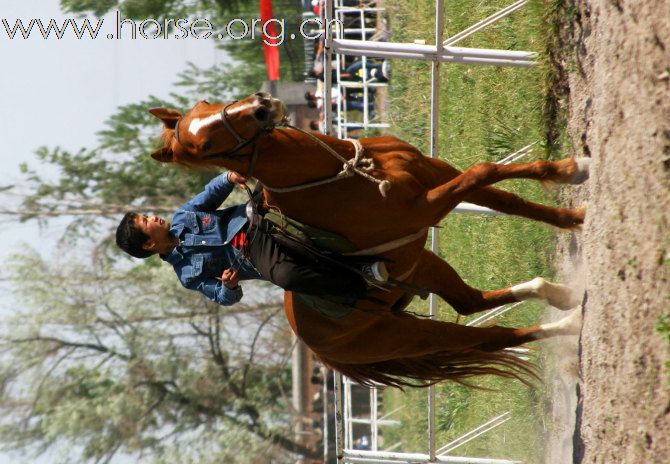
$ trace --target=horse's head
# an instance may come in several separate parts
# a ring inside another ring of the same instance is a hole
[[[163,121],[165,146],[150,155],[159,162],[175,162],[180,164],[196,166],[216,165],[245,173],[253,151],[254,144],[258,138],[269,132],[286,118],[285,106],[278,100],[265,93],[259,92],[241,101],[223,104],[211,104],[205,101],[198,102],[185,116],[176,110],[163,108],[150,109],[150,113]]]

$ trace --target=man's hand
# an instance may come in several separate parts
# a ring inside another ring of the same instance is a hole
[[[227,175],[228,182],[229,181],[234,183],[237,184],[238,188],[245,189],[246,187],[246,183],[248,179],[240,174],[234,171],[229,171]]]
[[[223,285],[230,289],[237,287],[239,279],[237,272],[229,268],[229,269],[224,270],[221,276],[220,280],[222,281]]]

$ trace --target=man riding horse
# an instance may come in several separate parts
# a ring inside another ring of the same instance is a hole
[[[355,253],[377,256],[386,263],[390,279],[406,284],[356,301],[346,312],[333,315],[317,300],[304,299],[293,292],[285,292],[285,313],[293,330],[325,364],[366,385],[426,385],[447,379],[462,382],[475,375],[490,374],[523,379],[533,368],[505,348],[557,335],[576,334],[579,330],[579,311],[558,322],[523,328],[492,327],[480,328],[418,317],[403,311],[415,294],[407,289],[424,288],[445,300],[460,314],[470,314],[511,302],[539,298],[564,311],[577,306],[581,299],[566,287],[537,278],[504,289],[482,290],[468,286],[448,263],[424,247],[428,230],[462,201],[544,222],[566,230],[577,228],[584,222],[585,208],[558,208],[535,203],[491,186],[505,179],[523,178],[560,183],[581,183],[588,178],[589,159],[542,160],[508,165],[481,162],[462,172],[441,160],[423,156],[417,148],[390,135],[350,141],[303,131],[288,124],[283,103],[262,92],[237,102],[217,104],[201,101],[185,114],[173,109],[159,108],[150,111],[163,122],[164,145],[151,155],[158,161],[190,166],[221,167],[261,181],[265,203],[293,220],[345,237],[356,249]]]
[[[318,295],[350,306],[365,295],[368,286],[363,276],[343,267],[321,262],[318,257],[294,252],[272,237],[268,224],[263,219],[251,225],[244,205],[237,205],[221,210],[217,209],[231,193],[235,184],[246,188],[246,178],[235,172],[226,172],[212,179],[203,191],[179,208],[170,222],[158,216],[149,216],[132,212],[126,214],[117,228],[116,237],[117,246],[135,258],[145,258],[157,254],[166,262],[172,265],[183,287],[203,293],[210,300],[225,306],[237,303],[244,296],[239,280],[260,279],[270,281],[284,289],[310,295]],[[383,262],[378,261],[363,266],[361,272],[370,280],[383,282],[386,278],[386,270]]]

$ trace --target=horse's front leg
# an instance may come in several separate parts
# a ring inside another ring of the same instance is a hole
[[[566,229],[574,229],[578,228],[583,224],[586,212],[586,207],[568,208],[555,207],[544,205],[526,200],[512,193],[489,186],[476,190],[465,197],[465,201],[510,215],[515,215],[546,223],[559,228]]]
[[[526,200],[512,193],[489,186],[475,190],[466,196],[464,200],[471,203],[510,215],[515,215],[542,222],[564,229],[573,229],[583,224],[586,208],[582,207],[576,208],[560,208],[544,205]],[[429,162],[439,174],[440,184],[448,182],[464,173],[440,159],[428,158]]]
[[[507,288],[487,291],[474,288],[466,284],[449,264],[428,250],[422,250],[416,272],[412,278],[411,283],[438,295],[449,304],[460,314],[467,315],[509,303],[531,299],[540,299],[545,301],[550,305],[563,310],[568,310],[579,304],[579,297],[566,286],[549,282],[542,278],[538,277],[530,281]]]
[[[473,198],[477,204],[488,204],[495,209],[499,209],[502,202],[496,201],[495,194],[499,192],[493,189],[485,190],[490,185],[506,179],[519,178],[525,178],[548,182],[567,183],[580,183],[588,178],[588,158],[572,159],[557,161],[539,160],[529,163],[503,165],[492,163],[481,163],[477,164],[443,184],[428,191],[420,198],[418,206],[428,214],[432,223],[437,223],[460,202]],[[524,209],[512,198],[512,208],[513,214]]]

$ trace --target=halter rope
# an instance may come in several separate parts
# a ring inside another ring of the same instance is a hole
[[[373,159],[364,157],[364,152],[361,142],[355,139],[345,139],[353,144],[355,150],[355,154],[353,158],[348,160],[342,156],[327,144],[310,133],[297,127],[287,124],[283,124],[278,127],[286,127],[297,131],[307,136],[316,142],[330,154],[340,161],[343,165],[342,170],[335,175],[324,179],[288,187],[271,187],[264,183],[263,184],[266,189],[272,192],[281,193],[287,193],[326,184],[353,176],[357,174],[372,182],[377,184],[382,197],[386,197],[386,195],[391,186],[389,180],[380,180],[369,174],[375,167]]]

